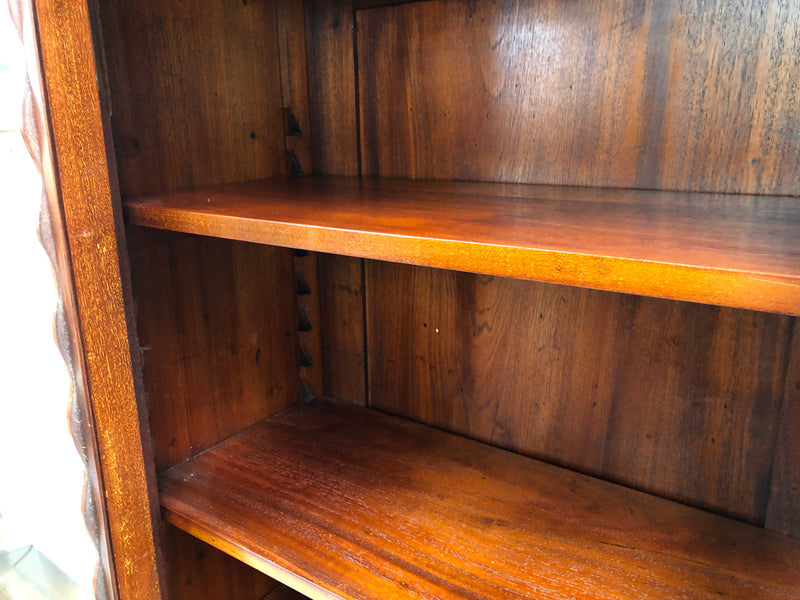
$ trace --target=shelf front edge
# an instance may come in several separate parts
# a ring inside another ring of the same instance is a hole
[[[141,206],[127,205],[126,215],[130,224],[172,231],[393,262],[516,278],[617,292],[794,315],[800,315],[800,280],[770,275],[637,260],[437,239],[413,238],[381,233],[342,230],[289,223],[254,221],[222,216],[211,219],[168,210],[152,211]]]

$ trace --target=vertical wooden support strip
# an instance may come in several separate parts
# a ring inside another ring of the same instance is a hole
[[[307,174],[312,172],[312,159],[309,132],[309,115],[305,39],[305,20],[302,0],[278,0],[276,7],[277,15],[282,101],[284,107],[290,109],[302,136],[287,131],[286,139],[286,151],[294,154],[297,160]]]
[[[36,5],[42,67],[55,167],[44,169],[61,272],[61,287],[78,362],[73,367],[82,377],[86,390],[96,440],[111,548],[111,562],[116,574],[116,588],[109,591],[122,600],[156,599],[161,597],[158,542],[156,536],[157,510],[155,479],[146,418],[137,402],[138,346],[131,316],[126,310],[130,286],[113,155],[107,140],[108,130],[97,85],[97,76],[88,5],[82,0],[40,0]],[[71,282],[67,274],[71,267]]]
[[[317,254],[300,251],[295,253],[294,266],[296,277],[305,283],[302,294],[298,293],[296,297],[298,339],[301,388],[300,395],[301,399],[307,399],[322,394],[324,377],[323,373],[324,365],[322,349],[320,321],[320,289],[317,270]]]

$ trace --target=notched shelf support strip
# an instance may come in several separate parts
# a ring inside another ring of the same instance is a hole
[[[317,282],[317,258],[315,254],[302,250],[295,250],[293,254],[293,263],[297,320],[297,342],[300,394],[300,401],[309,401],[315,399],[322,388],[321,349],[321,340],[318,328],[314,324],[319,322],[319,294]]]

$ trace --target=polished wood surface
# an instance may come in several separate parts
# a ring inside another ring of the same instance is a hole
[[[764,525],[777,443],[787,455],[797,451],[789,439],[776,441],[791,346],[792,317],[419,267],[367,261],[368,356],[371,406],[625,485],[736,517],[758,525]],[[782,511],[787,516],[792,512],[787,502]]]
[[[672,190],[793,195],[800,193],[800,146],[795,128],[800,116],[800,93],[794,83],[800,79],[800,4],[773,0],[742,2],[738,0],[669,0],[586,2],[500,0],[488,4],[464,0],[438,0],[357,12],[358,75],[363,173],[369,175]]]
[[[133,222],[174,231],[139,231],[131,244],[147,388],[161,469],[177,463],[287,403],[298,391],[296,307],[289,247],[335,253],[319,257],[320,325],[326,391],[421,417],[425,420],[625,482],[797,535],[797,319],[578,289],[596,288],[800,315],[798,197],[800,186],[796,129],[800,7],[773,0],[755,4],[728,0],[562,3],[435,1],[389,7],[384,0],[294,2],[99,3],[98,56],[109,66],[100,91],[108,89],[120,182]],[[314,582],[333,581],[344,597],[396,597],[432,583],[434,596],[458,595],[460,585],[482,586],[480,596],[497,598],[496,577],[456,555],[464,548],[511,565],[520,557],[535,556],[541,584],[569,597],[674,597],[689,586],[686,596],[798,597],[797,542],[504,453],[417,426],[337,405],[321,419],[306,419],[304,406],[266,423],[270,438],[244,443],[261,425],[237,435],[165,475],[174,523],[236,556],[301,588],[314,598],[326,595]],[[105,158],[91,77],[81,77],[82,92],[56,70],[50,85],[58,150],[66,159],[64,206],[80,206],[86,219],[71,222],[69,244],[83,320],[74,326],[88,341],[94,406],[107,417],[106,397],[122,398],[118,420],[100,432],[121,463],[107,466],[109,506],[145,508],[151,451],[138,445],[134,393],[114,380],[120,344],[128,344],[134,374],[139,353],[133,332],[93,318],[91,310],[118,310],[115,281],[126,278],[123,233],[106,236],[104,179],[115,185],[114,164],[70,163],[70,152]],[[316,173],[720,192],[763,196],[678,195],[562,187],[525,199],[522,187],[347,179],[234,185],[209,207],[204,191],[194,193],[195,208],[159,206],[168,190],[285,175],[287,147]],[[141,512],[108,513],[124,598],[152,598],[158,538]],[[40,7],[42,35],[58,64],[91,60],[91,45],[71,41],[70,28]],[[392,261],[571,284],[561,286],[453,273],[421,276],[430,289],[394,287],[405,268]],[[192,545],[166,542],[169,583],[198,575]],[[215,568],[195,587],[192,592],[213,598],[226,596],[222,571]],[[546,537],[526,528],[528,492],[545,510]],[[242,596],[262,594],[264,579],[243,575],[229,588]],[[306,136],[286,138],[282,107],[293,106]],[[78,15],[85,42],[88,22],[80,5],[42,1],[49,10]],[[417,331],[422,314],[448,323],[436,341]],[[417,525],[439,511],[444,496],[463,511]],[[775,582],[782,576],[786,585],[763,591],[736,581]],[[269,351],[249,342],[252,333],[270,335]],[[193,495],[213,471],[215,493]],[[84,250],[101,257],[99,270],[81,259]],[[358,452],[360,440],[372,437],[374,454]],[[262,507],[281,518],[265,529]],[[510,530],[522,546],[496,543]],[[266,545],[270,535],[282,538],[279,554]],[[518,562],[518,587],[532,580]],[[399,401],[393,387],[414,389]],[[231,238],[216,241],[175,231]]]
[[[797,168],[800,147],[792,133],[798,110],[796,49],[800,9],[775,0],[758,4],[724,0],[604,3],[520,2],[501,0],[493,4],[435,1],[356,12],[361,166],[366,175],[794,195],[800,193]],[[789,533],[800,514],[793,428],[795,399],[793,365],[800,364],[800,350],[785,344],[795,323],[742,312],[711,311],[698,305],[678,305],[582,292],[450,274],[421,276],[411,296],[408,277],[393,281],[404,268],[378,262],[368,264],[368,360],[373,404],[510,447],[527,448],[536,454]],[[420,330],[422,313],[448,323],[439,342]],[[443,392],[461,387],[485,392],[482,401],[469,402]],[[559,322],[551,340],[533,316]],[[787,237],[787,250],[796,256],[800,234]],[[425,395],[397,393],[428,384]],[[664,404],[647,402],[655,394]],[[374,3],[357,0],[358,9]]]
[[[87,450],[97,469],[88,474],[103,514],[86,516],[89,526],[95,525],[101,537],[99,553],[107,569],[97,587],[98,596],[122,600],[160,598],[162,583],[157,494],[145,405],[140,405],[138,347],[131,308],[130,282],[124,249],[125,241],[114,163],[107,124],[107,108],[98,88],[91,15],[87,3],[79,0],[37,0],[34,7],[41,63],[44,94],[30,110],[44,110],[48,122],[41,122],[40,141],[44,141],[44,175],[59,264],[58,278],[69,332],[61,331],[62,340],[68,336],[72,358],[71,371],[83,404]]]
[[[212,0],[201,4],[116,1],[99,3],[112,104],[111,116],[121,189],[124,194],[260,178],[286,172],[277,17],[276,3]]]
[[[800,542],[713,515],[570,472],[427,427],[345,403],[324,400],[297,405],[241,433],[161,477],[162,502],[166,518],[174,524],[261,569],[313,598],[382,598],[427,597],[444,598],[617,597],[657,598],[671,597],[800,598]]]
[[[297,400],[301,389],[298,377],[297,319],[291,250],[159,231],[130,228],[129,242],[146,392],[148,399],[157,471],[165,470]]]
[[[321,177],[294,179],[281,178],[128,198],[125,204],[129,223],[185,232],[401,262],[747,308],[800,314],[800,253],[797,242],[800,231],[800,203],[796,199],[497,184]]]

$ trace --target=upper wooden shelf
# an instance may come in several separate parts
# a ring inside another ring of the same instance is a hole
[[[800,598],[800,541],[553,466],[425,426],[349,404],[322,398],[310,404],[296,405],[245,430],[161,476],[161,501],[167,521],[314,598],[708,598],[777,599]]]
[[[132,224],[198,234],[398,262],[774,312],[800,314],[800,198],[641,191],[548,186],[313,176],[302,178],[278,178],[128,198],[125,202],[127,221]]]

